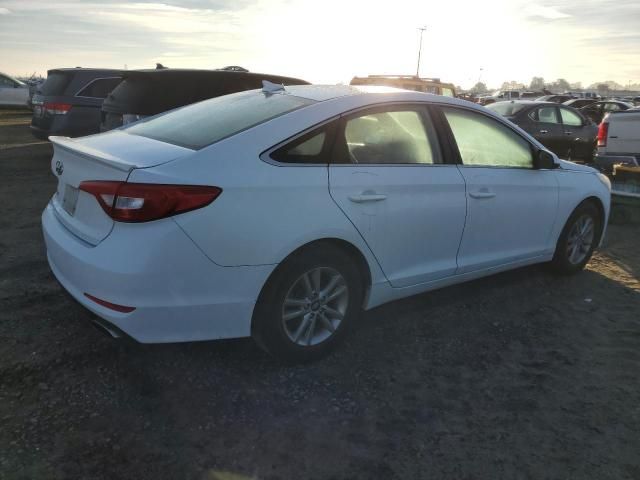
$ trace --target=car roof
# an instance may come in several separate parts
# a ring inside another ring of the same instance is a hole
[[[48,70],[48,74],[55,72],[98,72],[120,74],[126,71],[118,69],[98,68],[89,68],[77,67],[75,68],[56,68]]]
[[[147,69],[131,70],[124,72],[124,78],[145,78],[145,77],[171,80],[180,79],[227,78],[246,78],[265,77],[275,79],[291,80],[297,83],[309,83],[306,81],[298,78],[281,75],[265,73],[217,69],[190,69],[168,68],[163,68],[159,69]]]
[[[363,96],[369,96],[373,103],[382,96],[388,97],[389,101],[436,101],[442,103],[449,103],[458,105],[473,106],[480,108],[474,103],[450,97],[386,86],[360,85],[340,85],[297,85],[285,87],[285,91],[293,95],[319,102],[330,100],[342,97]]]

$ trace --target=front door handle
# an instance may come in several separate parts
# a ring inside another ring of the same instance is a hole
[[[543,129],[538,132],[542,134],[547,134],[548,132],[548,130]]]
[[[383,194],[363,193],[364,194],[348,196],[352,202],[357,203],[374,202],[386,200],[387,196]]]
[[[564,131],[565,135],[572,135],[573,133],[574,132],[568,131]]]
[[[469,192],[469,195],[473,198],[479,199],[492,198],[496,196],[496,194],[488,190],[482,190],[473,192]]]

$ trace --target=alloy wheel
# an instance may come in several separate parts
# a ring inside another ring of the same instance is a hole
[[[292,285],[285,297],[282,310],[282,325],[286,334],[293,343],[304,347],[316,345],[326,340],[334,334],[344,319],[349,305],[349,290],[345,279],[337,270],[327,267],[316,267],[302,274]]]

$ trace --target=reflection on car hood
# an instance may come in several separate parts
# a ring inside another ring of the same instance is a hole
[[[597,170],[591,167],[585,165],[579,164],[574,163],[569,161],[560,159],[560,167],[565,170],[585,172],[588,173],[597,173]]]

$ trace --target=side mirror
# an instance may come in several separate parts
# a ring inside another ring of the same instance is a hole
[[[553,169],[558,168],[559,164],[555,160],[554,156],[550,153],[545,150],[539,150],[536,154],[534,158],[534,169]]]

